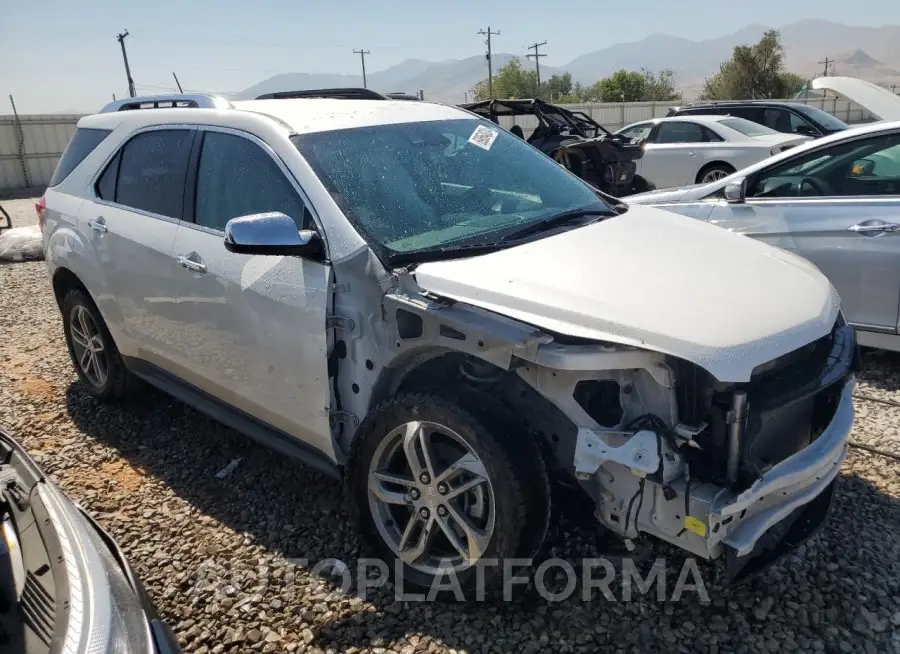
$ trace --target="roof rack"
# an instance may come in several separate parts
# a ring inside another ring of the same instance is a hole
[[[218,109],[233,108],[232,104],[225,98],[213,94],[203,93],[191,93],[187,94],[157,95],[127,98],[109,103],[103,107],[100,113],[146,109],[165,108],[207,108]]]
[[[400,100],[418,101],[422,99],[419,95],[412,94],[404,92],[393,92],[385,94],[389,99]]]
[[[277,92],[264,94],[256,97],[255,100],[278,99],[319,98],[350,99],[385,100],[390,98],[375,91],[364,88],[333,88],[329,89],[300,90]]]

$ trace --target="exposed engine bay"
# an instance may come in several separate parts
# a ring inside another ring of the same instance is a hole
[[[846,451],[846,439],[853,419],[851,396],[857,351],[854,333],[840,315],[829,335],[756,368],[747,383],[721,383],[698,365],[657,352],[529,330],[511,320],[504,336],[520,343],[505,349],[495,329],[487,312],[438,299],[413,299],[399,294],[386,297],[400,327],[397,345],[401,349],[432,336],[449,336],[457,351],[444,351],[417,365],[403,383],[414,387],[465,384],[483,393],[487,401],[503,404],[540,443],[547,456],[549,473],[561,484],[579,486],[594,505],[595,518],[630,549],[648,534],[708,560],[726,555],[731,578],[747,575],[806,539],[824,521],[831,504],[833,485]]]

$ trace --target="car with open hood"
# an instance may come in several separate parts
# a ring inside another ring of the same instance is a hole
[[[200,94],[128,99],[80,120],[65,164],[38,205],[49,271],[73,365],[85,388],[100,401],[117,401],[139,377],[269,446],[345,482],[352,518],[370,546],[403,583],[426,588],[452,574],[470,599],[503,585],[503,560],[535,557],[544,542],[558,486],[568,489],[625,548],[660,539],[706,559],[727,558],[730,575],[747,574],[797,545],[825,520],[851,425],[855,340],[831,283],[807,261],[782,250],[660,209],[622,204],[586,183],[520,138],[467,110],[427,102],[325,98],[270,99],[242,102]]]

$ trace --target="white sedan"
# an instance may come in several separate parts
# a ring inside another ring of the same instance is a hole
[[[810,137],[781,133],[745,119],[731,116],[682,116],[669,118],[658,118],[629,125],[616,132],[632,139],[644,141],[644,154],[637,162],[637,173],[660,189],[698,183],[709,183],[723,178],[738,170],[807,141]]]

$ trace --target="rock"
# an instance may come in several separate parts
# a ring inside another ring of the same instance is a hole
[[[760,603],[753,611],[754,617],[759,621],[765,621],[774,603],[774,599],[770,596],[767,596],[762,599]]]

